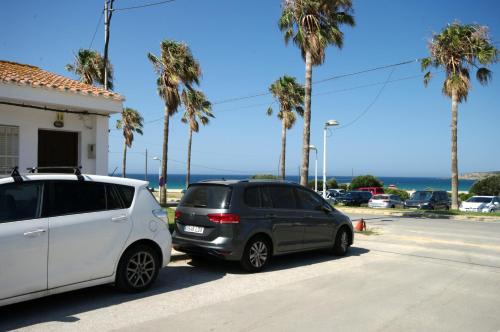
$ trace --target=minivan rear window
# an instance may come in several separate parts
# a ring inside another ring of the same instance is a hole
[[[225,209],[229,208],[231,193],[232,189],[228,186],[222,185],[202,184],[204,185],[191,185],[187,190],[179,204],[179,206],[190,207],[195,207],[217,209]]]

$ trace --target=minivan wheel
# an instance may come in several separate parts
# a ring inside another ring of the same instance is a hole
[[[158,275],[160,264],[158,256],[154,249],[146,245],[138,245],[127,250],[123,255],[118,266],[116,278],[116,286],[120,289],[129,292],[138,292],[146,290],[154,283]]]
[[[269,261],[271,257],[271,247],[268,240],[262,236],[258,236],[253,238],[248,242],[246,246],[240,263],[243,268],[244,269],[249,272],[257,272],[262,271]]]
[[[333,254],[339,256],[344,256],[347,252],[349,248],[349,235],[345,227],[342,227],[338,232],[336,236],[332,251]]]

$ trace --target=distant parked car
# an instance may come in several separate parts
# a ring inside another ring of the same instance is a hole
[[[344,255],[353,241],[353,228],[349,217],[336,210],[314,191],[290,182],[254,180],[222,180],[201,182],[190,185],[175,212],[176,222],[173,243],[176,250],[192,255],[208,255],[226,260],[239,261],[242,267],[249,272],[260,272],[268,263],[272,256],[307,250],[326,248],[338,255]]]
[[[500,211],[500,198],[496,196],[474,196],[463,202],[462,202],[459,208],[460,211],[469,212],[490,212],[488,213]]]
[[[329,192],[334,195],[335,195],[336,198],[336,196],[344,194],[347,191],[344,189],[336,188],[338,189],[328,189],[328,193]]]
[[[148,289],[154,282],[161,267],[169,264],[171,248],[171,237],[167,224],[167,216],[147,188],[148,182],[114,177],[74,174],[18,174],[11,177],[0,179],[0,306],[62,292],[103,284],[113,283],[121,289],[134,292]]]
[[[403,206],[403,202],[400,197],[399,195],[389,194],[383,194],[379,195],[376,195],[371,198],[368,203],[368,207],[373,208],[400,208]]]
[[[355,189],[358,191],[365,191],[369,192],[373,195],[384,194],[384,189],[381,187],[362,187]]]
[[[345,205],[356,206],[360,206],[368,203],[372,196],[371,192],[365,191],[348,191],[343,195],[336,198],[336,201],[340,203]]]
[[[433,191],[429,190],[427,191],[417,191],[412,194],[409,199],[405,201],[404,206],[406,208],[414,208],[426,210],[449,210],[450,206],[450,201],[448,195],[446,191]]]

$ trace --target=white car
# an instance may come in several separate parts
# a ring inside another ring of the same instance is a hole
[[[389,194],[379,194],[374,196],[370,199],[368,203],[368,207],[373,208],[402,208],[403,206],[403,202],[400,197],[399,195]]]
[[[148,182],[114,177],[74,174],[33,174],[19,175],[16,170],[12,177],[0,178],[0,306],[81,288],[103,284],[113,283],[122,290],[135,292],[147,289],[156,280],[160,268],[170,263],[171,237],[168,227],[167,216],[147,188]]]
[[[496,196],[474,196],[461,203],[459,210],[465,212],[493,212],[500,211],[500,198]]]

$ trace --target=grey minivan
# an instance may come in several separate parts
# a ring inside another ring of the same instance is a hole
[[[176,250],[193,255],[209,255],[228,260],[239,261],[242,267],[249,272],[260,272],[268,263],[272,256],[302,251],[327,248],[336,255],[345,255],[353,241],[353,227],[349,218],[335,209],[315,192],[297,184],[289,182],[253,180],[214,180],[190,184],[175,213],[175,230],[173,234],[173,245]]]

